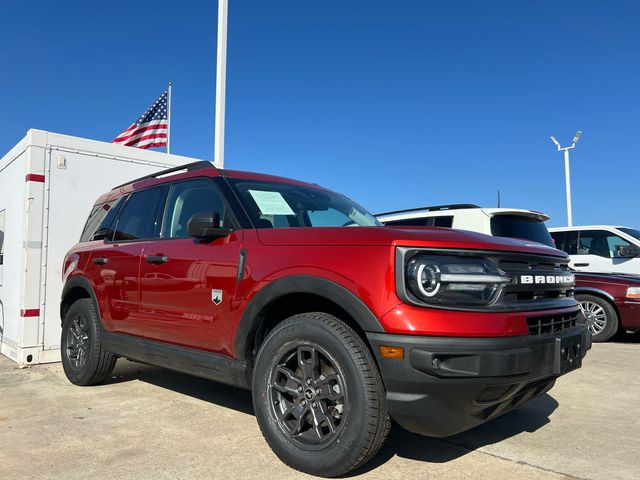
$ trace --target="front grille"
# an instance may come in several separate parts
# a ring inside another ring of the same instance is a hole
[[[543,335],[562,332],[576,326],[579,313],[575,312],[552,315],[532,317],[527,318],[528,331],[530,335]]]
[[[505,287],[498,302],[504,305],[518,305],[526,302],[535,308],[535,303],[569,299],[573,298],[573,285],[567,284],[541,283],[524,284],[517,281],[523,275],[536,277],[541,276],[561,276],[569,274],[568,260],[563,258],[534,255],[512,254],[505,254],[492,259],[502,271],[512,276],[513,281]]]

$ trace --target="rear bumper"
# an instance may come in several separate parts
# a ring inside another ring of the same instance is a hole
[[[449,436],[473,427],[510,410],[547,391],[553,386],[557,377],[572,369],[580,367],[582,359],[591,345],[591,337],[583,325],[561,333],[543,336],[528,335],[499,338],[467,338],[433,337],[369,333],[368,339],[373,348],[386,388],[388,405],[392,416],[403,428],[415,433],[438,437]],[[403,360],[382,358],[379,351],[381,345],[404,347]]]

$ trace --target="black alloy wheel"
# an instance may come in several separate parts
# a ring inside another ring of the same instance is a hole
[[[85,366],[87,358],[87,354],[89,346],[89,335],[86,323],[83,317],[79,315],[75,315],[72,319],[69,329],[69,335],[66,336],[66,355],[72,368],[78,370]]]
[[[347,394],[344,382],[344,376],[330,354],[317,345],[301,341],[286,352],[273,368],[269,381],[269,397],[276,422],[281,430],[303,449],[314,449],[321,448],[337,438],[348,414]]]
[[[61,358],[65,374],[70,381],[77,385],[92,385],[104,381],[112,372],[117,359],[115,355],[105,350],[102,343],[102,325],[98,315],[98,311],[92,299],[83,298],[74,302],[65,313],[62,325],[61,340]]]
[[[316,476],[331,477],[342,475],[368,462],[381,447],[388,435],[391,425],[383,382],[376,364],[365,340],[351,327],[336,317],[323,312],[309,312],[292,316],[277,324],[267,335],[256,356],[253,371],[252,392],[255,415],[266,441],[279,458],[290,467]]]

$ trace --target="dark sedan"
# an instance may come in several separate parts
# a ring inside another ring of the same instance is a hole
[[[621,330],[632,331],[640,331],[640,276],[611,274],[585,273],[576,273],[576,280],[575,297],[581,305],[585,313],[592,336],[593,342],[603,342],[608,340]]]

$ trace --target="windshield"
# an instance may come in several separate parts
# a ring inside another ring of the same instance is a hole
[[[324,227],[357,226],[378,226],[382,225],[370,213],[344,196],[330,191],[290,184],[247,180],[231,179],[231,183],[235,186],[241,201],[256,228]]]
[[[494,236],[514,238],[528,240],[538,242],[555,248],[555,244],[548,231],[544,223],[534,218],[520,215],[497,215],[491,218],[491,231]]]
[[[640,240],[640,231],[636,229],[628,228],[619,228],[619,230],[639,240]]]

